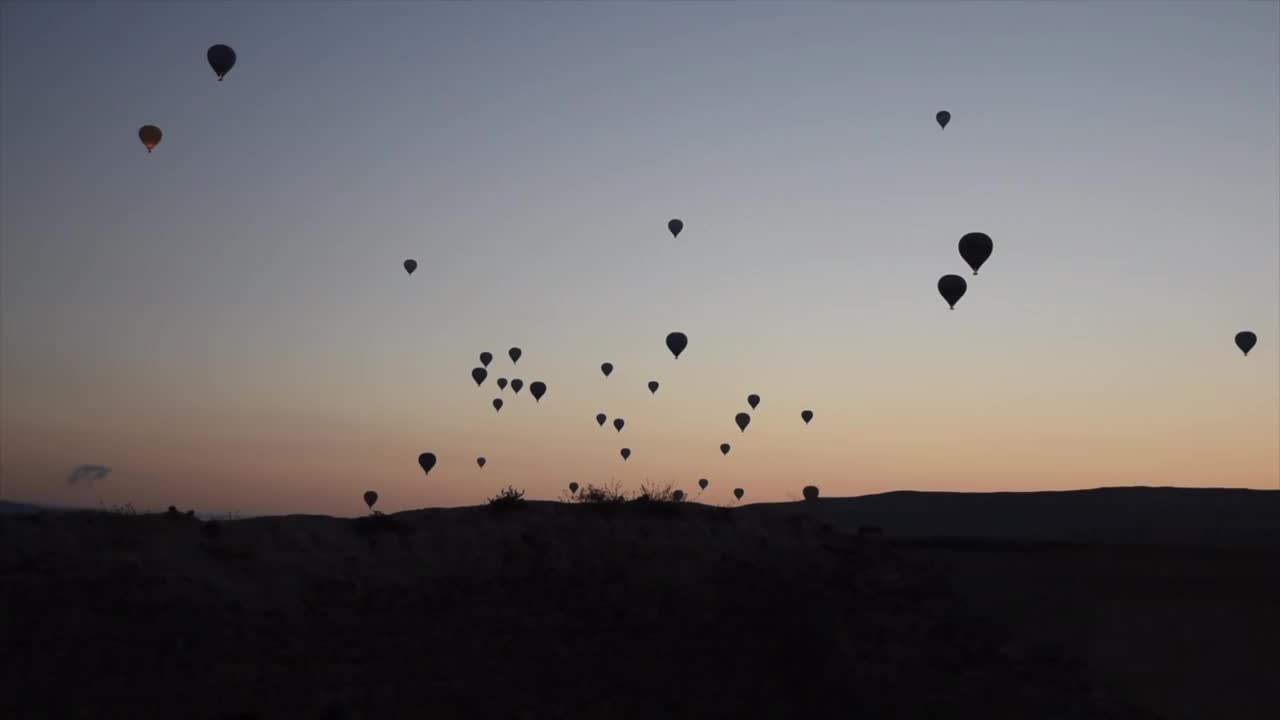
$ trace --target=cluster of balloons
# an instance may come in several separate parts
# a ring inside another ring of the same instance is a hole
[[[963,235],[959,242],[959,251],[961,256],[971,268],[976,277],[979,269],[991,255],[993,250],[993,241],[987,234],[979,232],[971,232]],[[967,290],[967,283],[963,277],[956,275],[948,274],[938,280],[938,291],[953,311],[956,303],[963,297]]]
[[[208,63],[214,71],[220,83],[225,76],[234,66],[236,62],[236,52],[227,45],[217,44],[208,48],[206,55]],[[149,154],[161,143],[163,132],[159,127],[147,124],[141,127],[137,135]]]

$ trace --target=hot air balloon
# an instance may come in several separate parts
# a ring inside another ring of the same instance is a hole
[[[226,74],[234,67],[236,60],[236,54],[233,49],[228,46],[220,44],[209,47],[206,54],[208,63],[217,75],[218,81],[222,81]]]
[[[1256,334],[1250,331],[1243,331],[1236,334],[1235,339],[1235,343],[1239,349],[1243,352],[1246,357],[1256,344],[1257,340]]]
[[[945,129],[946,125],[950,122],[951,114],[945,110],[941,110],[936,115],[936,120],[942,129]]]
[[[606,378],[610,376],[615,366],[608,362],[604,362],[600,367],[603,374]]]
[[[570,490],[571,494],[576,494],[579,488],[578,482],[570,482],[568,486],[569,490]]]
[[[699,479],[698,484],[701,490],[705,490],[708,486],[710,482],[705,478],[701,478],[703,479]]]
[[[813,410],[803,410],[801,414],[802,419],[806,425],[811,421],[814,415]]]
[[[427,452],[418,455],[418,462],[425,474],[429,474],[432,468],[436,465],[437,459],[433,453]]]
[[[503,402],[501,398],[496,398],[492,401],[492,405],[496,411],[500,411],[503,405]]]
[[[656,381],[649,381],[647,385],[648,389],[650,390],[651,394],[655,394],[659,388],[659,383]]]
[[[677,489],[672,492],[672,497],[675,502],[682,502],[685,496],[684,491]]]
[[[540,401],[541,397],[546,393],[547,387],[542,381],[536,381],[530,384],[530,391],[536,401]]]
[[[678,237],[684,226],[683,222],[679,219],[671,219],[668,223],[668,228],[674,238]]]
[[[722,454],[727,456],[731,449],[730,444],[726,443],[722,443],[719,447]]]
[[[967,289],[967,283],[962,277],[955,275],[944,275],[938,282],[938,289],[940,293],[953,310],[955,305],[963,296]]]
[[[750,394],[747,398],[747,402],[752,410],[755,410],[760,402],[761,399],[759,395],[755,394]]]
[[[666,338],[666,346],[677,360],[679,356],[687,347],[688,343],[688,337],[681,332],[672,332]]]
[[[973,270],[976,277],[978,270],[991,255],[993,248],[992,239],[984,233],[976,232],[964,234],[958,244],[960,254]]]
[[[631,454],[631,450],[628,448],[621,448],[620,454],[624,461],[625,461],[629,458]]]
[[[158,127],[151,125],[145,125],[140,128],[138,132],[139,137],[149,153],[160,143],[163,135],[162,131]]]
[[[735,488],[733,492],[736,499],[741,500],[744,495],[744,490],[741,488]]]
[[[520,378],[510,380],[510,386],[517,395],[524,386],[524,383]]]
[[[508,380],[505,378],[500,378],[496,381],[500,391],[505,390],[508,385]]]
[[[603,413],[598,413],[595,418],[599,426],[603,427],[608,417]]]
[[[517,363],[522,355],[522,350],[517,347],[513,347],[509,349],[508,354],[513,364]]]
[[[370,490],[363,493],[363,499],[371,510],[378,499],[378,493]]]
[[[625,424],[625,420],[621,418],[614,418],[613,425],[617,432],[621,432]]]
[[[471,371],[471,375],[477,386],[481,385],[487,377],[487,371],[482,367],[476,367]]]
[[[483,366],[487,368],[491,362],[493,358],[492,353],[488,352],[480,352],[479,358]]]
[[[816,486],[811,485],[803,487],[802,493],[805,500],[811,501],[817,499],[819,495],[819,488]]]
[[[476,461],[479,468],[483,468],[487,462],[486,458],[482,457],[478,457]]]
[[[418,264],[416,260],[412,259],[406,259],[403,263],[403,267],[409,275],[412,275],[414,271],[416,271]]]
[[[743,412],[741,412],[735,415],[735,422],[742,432],[745,432],[745,430],[750,423],[751,419],[750,414]]]

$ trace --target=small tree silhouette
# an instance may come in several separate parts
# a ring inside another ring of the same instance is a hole
[[[804,487],[802,491],[804,499],[807,501],[815,501],[819,496],[819,487],[812,485]]]

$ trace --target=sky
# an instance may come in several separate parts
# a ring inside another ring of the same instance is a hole
[[[1122,485],[1280,487],[1280,2],[1112,3],[23,3],[0,3],[0,499],[77,506],[193,507],[200,512],[360,514],[365,489],[379,491],[379,510],[475,504],[512,484],[532,498],[559,498],[568,482],[676,485],[713,503],[797,498],[808,483],[829,497],[897,490],[1040,490]],[[957,253],[958,238],[976,230],[994,238],[994,253],[975,278]],[[234,47],[238,64],[218,83],[204,53],[215,42]],[[942,274],[965,275],[970,290],[951,312],[935,288]],[[543,400],[496,390],[496,377],[546,382]],[[763,397],[745,434],[733,424],[751,392]],[[481,350],[497,356],[481,388],[469,378]],[[147,123],[165,132],[151,155],[136,134]],[[673,329],[691,339],[678,360],[663,345]],[[1246,328],[1260,339],[1246,358],[1232,342]],[[622,433],[595,425],[598,412],[627,420]],[[425,477],[415,459],[428,450],[441,460]],[[673,216],[686,223],[677,239],[665,227]]]

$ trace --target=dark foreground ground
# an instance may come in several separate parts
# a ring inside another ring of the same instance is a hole
[[[735,510],[671,504],[601,508],[540,503],[501,513],[485,508],[421,511],[354,520],[300,516],[208,523],[191,518],[78,513],[0,516],[1,717],[328,718],[1103,718],[1280,718],[1273,676],[1280,639],[1280,554],[1269,548],[1223,549],[941,541],[865,538],[821,509],[821,501]]]

